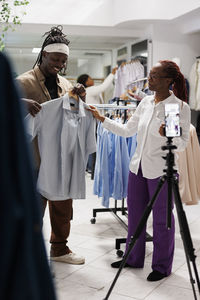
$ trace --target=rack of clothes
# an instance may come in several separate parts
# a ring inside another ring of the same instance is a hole
[[[127,217],[127,208],[125,205],[125,199],[127,196],[127,191],[129,168],[129,163],[131,158],[134,154],[137,144],[137,135],[127,138],[116,135],[103,128],[102,124],[99,121],[97,128],[97,150],[94,177],[94,184],[93,191],[95,195],[102,199],[102,205],[105,208],[97,208],[93,209],[93,217],[91,220],[92,225],[96,223],[96,214],[102,212],[111,212],[116,219],[120,222],[123,227],[127,230],[128,227],[126,222],[121,217],[118,213],[121,212],[121,215]],[[104,105],[100,104],[95,106],[102,111],[103,109],[106,116],[114,119],[118,122],[125,123],[129,117],[129,110],[135,111],[136,107],[136,104],[128,104],[129,101],[121,100],[124,104],[120,105],[120,100],[117,99],[117,105],[110,104]],[[118,256],[122,256],[123,252],[119,249],[121,244],[126,242],[126,238],[116,239],[116,248]],[[110,198],[114,198],[114,207],[110,208]],[[152,240],[150,236],[147,233],[147,240]],[[119,199],[121,202],[121,206],[118,206]]]
[[[111,212],[118,219],[125,229],[127,229],[127,225],[119,216],[116,212],[120,212],[124,215],[126,215],[127,208],[125,206],[125,201],[127,189],[129,166],[130,157],[133,155],[136,147],[136,136],[127,139],[115,135],[103,128],[99,121],[97,128],[97,151],[94,175],[94,187],[93,191],[95,195],[102,198],[102,205],[106,208],[101,208],[93,209],[93,217],[91,220],[92,225],[96,223],[96,215],[100,212]],[[99,110],[103,110],[105,115],[116,119],[116,121],[124,123],[128,118],[128,111],[130,110],[134,111],[136,109],[136,105],[127,105],[99,104],[95,105]],[[115,204],[114,208],[109,208],[109,201],[111,197],[115,199]],[[118,200],[121,200],[121,207],[118,207]]]
[[[125,62],[120,65],[115,75],[115,86],[114,91],[113,98],[117,97],[119,98],[122,94],[126,92],[126,90],[133,89],[133,87],[139,88],[141,91],[144,85],[143,80],[144,82],[144,67],[141,62],[137,59],[134,59],[129,62]]]

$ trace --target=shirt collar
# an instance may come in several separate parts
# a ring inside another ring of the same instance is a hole
[[[69,100],[69,96],[67,92],[63,97],[63,109],[67,109],[67,110],[71,111],[70,101]],[[84,107],[84,103],[80,98],[79,96],[79,111],[78,113],[79,117],[84,117],[86,116]]]
[[[170,93],[171,95],[165,99],[156,104],[157,105],[163,105],[174,100],[176,97],[172,91],[170,91]],[[152,104],[154,104],[155,95],[154,94],[151,100]]]

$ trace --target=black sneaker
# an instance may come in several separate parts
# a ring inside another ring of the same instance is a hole
[[[163,274],[158,271],[155,270],[153,271],[148,275],[147,280],[148,281],[154,282],[152,281],[158,281],[168,276],[164,274]]]
[[[119,268],[122,262],[122,260],[118,260],[120,261],[113,262],[111,265],[112,268]],[[125,263],[124,268],[127,267],[133,267],[129,265],[130,264]]]

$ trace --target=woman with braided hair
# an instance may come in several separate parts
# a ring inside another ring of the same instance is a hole
[[[75,94],[84,96],[83,86],[79,86],[72,90],[72,84],[65,78],[59,75],[59,72],[66,67],[69,54],[69,48],[68,46],[69,42],[62,30],[62,26],[55,27],[52,27],[50,31],[46,33],[47,37],[45,39],[33,69],[19,76],[17,80],[21,86],[25,98],[22,100],[27,104],[28,112],[34,117],[41,109],[41,104],[47,101],[61,97],[65,95],[70,89]],[[48,201],[49,205],[49,212],[51,224],[51,236],[50,240],[51,246],[50,255],[52,260],[75,264],[83,264],[85,261],[84,257],[77,255],[71,251],[67,245],[67,239],[70,233],[70,223],[73,214],[72,199],[51,201],[42,196],[41,196],[43,203],[43,215]],[[34,139],[34,150],[36,165],[36,172],[38,173],[40,162],[40,157],[38,148],[37,139]]]
[[[182,128],[182,135],[173,139],[173,141],[179,152],[184,150],[189,139],[190,117],[190,109],[186,102],[187,97],[186,93],[185,80],[178,66],[173,61],[162,60],[153,67],[150,72],[148,77],[149,89],[156,93],[154,95],[143,97],[135,112],[126,124],[122,124],[101,115],[95,107],[91,106],[91,110],[95,118],[99,119],[103,123],[103,127],[120,136],[129,137],[137,133],[137,148],[130,162],[127,203],[128,207],[128,233],[126,247],[126,252],[132,235],[133,235],[142,216],[157,187],[160,177],[164,175],[165,162],[163,158],[163,152],[161,148],[166,142],[163,127],[165,112],[164,108],[166,103],[175,103],[179,105],[180,115],[180,125]],[[147,281],[158,281],[171,274],[174,251],[174,218],[173,211],[171,215],[172,224],[171,229],[166,229],[167,199],[167,183],[165,183],[153,207],[153,250],[152,267],[153,271],[147,277]],[[146,225],[132,250],[124,267],[143,268],[145,255],[145,241]],[[112,268],[119,268],[121,261],[118,261],[111,264]],[[174,91],[169,91],[172,84]]]

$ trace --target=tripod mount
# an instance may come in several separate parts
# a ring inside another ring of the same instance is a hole
[[[162,158],[166,160],[166,169],[163,170],[164,174],[160,179],[157,186],[156,190],[152,198],[149,202],[147,207],[137,227],[133,236],[131,237],[128,248],[124,256],[120,266],[116,275],[105,298],[103,300],[109,299],[109,297],[124,266],[125,265],[130,253],[133,249],[133,248],[143,229],[152,210],[153,205],[156,200],[159,193],[161,189],[165,182],[167,182],[168,186],[167,218],[166,222],[167,224],[167,228],[171,228],[172,197],[172,193],[174,196],[174,200],[177,212],[178,219],[180,230],[181,236],[183,243],[190,280],[192,287],[194,299],[197,300],[197,292],[200,297],[200,284],[199,277],[195,261],[196,257],[194,253],[195,249],[194,249],[186,216],[183,208],[178,185],[178,177],[177,170],[174,169],[175,163],[173,150],[178,149],[173,143],[173,137],[167,137],[167,143],[161,148],[164,152],[166,150],[169,152]],[[192,264],[193,268],[194,275],[196,279],[194,279],[190,263]],[[195,290],[195,284],[196,283],[197,287]]]

